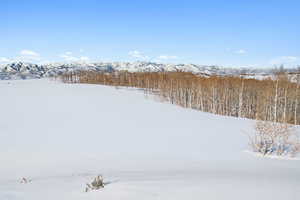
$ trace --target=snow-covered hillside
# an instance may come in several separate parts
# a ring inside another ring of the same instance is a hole
[[[263,78],[271,74],[271,70],[269,69],[224,68],[223,67],[189,64],[165,64],[149,62],[109,62],[85,63],[81,62],[73,63],[54,63],[38,65],[29,63],[19,62],[15,63],[0,65],[0,80],[19,79],[27,79],[47,77],[58,75],[62,73],[81,70],[102,71],[108,72],[117,71],[142,72],[151,72],[174,71],[178,71],[191,72],[197,74],[206,76],[215,75],[233,75],[246,74],[245,77],[256,78]]]
[[[295,200],[300,198],[300,160],[281,160],[256,157],[244,151],[248,148],[248,138],[244,132],[251,132],[253,121],[209,114],[182,108],[153,100],[153,97],[145,98],[143,92],[132,89],[116,89],[112,87],[95,85],[65,84],[43,79],[34,80],[0,81],[1,98],[0,133],[0,200],[63,200],[118,199],[127,200],[160,199],[164,200],[193,199],[268,200]],[[85,184],[98,174],[102,174],[107,185],[101,190],[84,193]],[[33,180],[25,185],[20,183],[22,177]]]

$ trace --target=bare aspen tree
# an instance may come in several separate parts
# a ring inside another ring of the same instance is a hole
[[[284,101],[283,116],[283,122],[286,123],[286,117],[287,103],[287,97],[288,87],[287,85],[284,89]]]
[[[299,100],[299,94],[300,78],[300,68],[299,68],[296,75],[296,85],[297,83],[295,94],[296,98],[295,96],[295,101],[294,116],[294,124],[297,125],[297,111],[299,102],[298,98]]]
[[[242,117],[242,111],[243,103],[243,99],[244,85],[244,81],[242,78],[241,82],[242,80],[241,90],[240,88],[239,97],[239,108],[238,117]]]
[[[277,77],[277,80],[275,82],[275,90],[274,105],[274,122],[277,122],[277,110],[278,96],[278,87],[279,81]]]

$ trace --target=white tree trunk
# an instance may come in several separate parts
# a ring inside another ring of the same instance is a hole
[[[243,99],[244,85],[244,80],[242,80],[242,84],[239,95],[239,108],[238,117],[242,117],[242,111],[243,103]]]
[[[278,95],[278,86],[279,82],[280,81],[276,80],[275,92],[274,105],[274,122],[277,122],[277,109]]]

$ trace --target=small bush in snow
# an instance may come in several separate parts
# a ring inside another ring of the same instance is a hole
[[[257,121],[255,127],[255,131],[254,135],[250,139],[250,144],[254,152],[257,152],[266,155],[288,156],[293,157],[300,152],[300,148],[299,139],[297,134],[293,125],[288,124],[284,123],[278,123],[262,121]]]
[[[22,184],[26,184],[32,181],[28,179],[23,177],[20,182]]]
[[[104,186],[103,177],[99,175],[96,177],[95,177],[93,181],[89,184],[90,183],[86,184],[87,186],[85,190],[85,192],[87,192],[91,190],[99,190],[100,188],[104,188]]]

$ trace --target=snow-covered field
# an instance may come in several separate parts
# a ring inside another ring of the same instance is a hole
[[[257,157],[244,151],[249,147],[245,131],[250,133],[253,126],[253,121],[215,115],[187,109],[147,99],[141,91],[130,89],[116,89],[112,87],[96,85],[70,85],[47,80],[27,80],[25,81],[0,81],[0,200],[72,200],[109,199],[136,200],[150,199],[173,200],[179,199],[257,200],[296,200],[300,199],[300,160],[282,160]],[[104,189],[85,193],[85,184],[91,181],[97,174],[102,174],[107,185]],[[20,184],[21,177],[32,179],[30,183]]]

